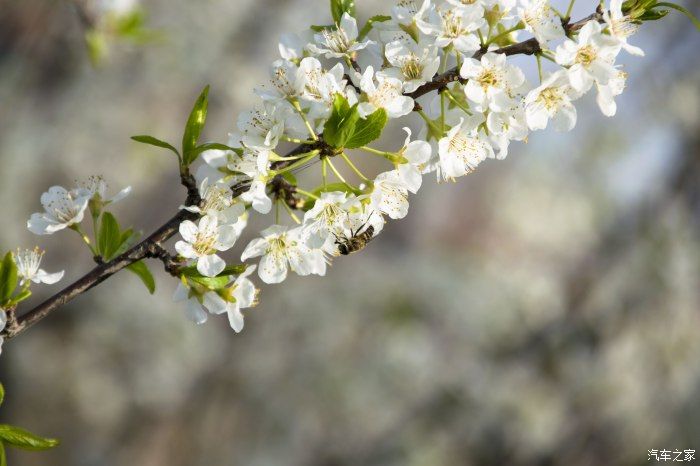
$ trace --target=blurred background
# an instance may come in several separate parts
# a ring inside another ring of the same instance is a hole
[[[8,390],[0,419],[62,440],[60,448],[44,453],[9,452],[9,465],[175,465],[638,465],[647,463],[649,449],[700,449],[700,54],[700,34],[679,14],[645,25],[632,42],[646,49],[646,58],[619,55],[630,77],[615,119],[602,117],[591,94],[578,103],[579,125],[567,135],[546,130],[532,134],[527,144],[513,143],[507,161],[486,163],[459,183],[438,184],[428,176],[405,221],[393,222],[364,252],[336,261],[325,278],[291,276],[283,285],[262,287],[260,305],[247,313],[245,331],[236,336],[222,316],[197,328],[170,299],[175,283],[153,262],[159,289],[151,298],[134,275],[123,273],[80,297],[5,347],[0,362],[0,379]],[[133,194],[114,208],[121,223],[149,232],[169,218],[184,198],[171,154],[131,142],[128,136],[145,133],[177,142],[193,100],[206,83],[213,85],[205,140],[225,141],[238,113],[256,103],[252,88],[267,79],[267,65],[276,58],[278,34],[328,22],[327,0],[144,0],[149,26],[162,32],[162,39],[148,45],[115,44],[101,66],[92,67],[83,39],[85,24],[71,2],[51,0],[0,0],[0,250],[39,245],[46,249],[45,269],[66,269],[65,285],[92,268],[90,254],[70,232],[37,238],[26,231],[25,220],[40,208],[39,195],[53,184],[68,185],[91,174],[104,174],[113,192],[132,184]],[[388,12],[391,3],[357,0],[361,23],[381,5]],[[257,221],[228,256],[234,260],[252,235],[266,225]],[[30,307],[60,288],[37,285]],[[597,2],[579,0],[573,18],[589,14]],[[404,137],[396,127],[384,139],[386,149]]]

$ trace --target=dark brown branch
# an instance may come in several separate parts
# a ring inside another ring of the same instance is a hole
[[[200,215],[185,210],[181,210],[150,236],[113,260],[100,264],[68,287],[60,291],[32,309],[20,316],[4,329],[1,335],[9,340],[22,333],[54,311],[128,266],[146,258],[156,258],[163,261],[167,273],[177,274],[177,261],[161,245],[177,233],[180,223],[185,220],[196,220]],[[443,89],[450,83],[461,79],[457,67],[437,76],[433,80],[407,95],[415,99],[433,91]],[[542,51],[536,39],[530,39],[525,41],[495,50],[495,52],[510,55],[522,54],[531,55]],[[201,201],[194,179],[186,169],[181,175],[181,182],[187,189],[186,205],[198,205]],[[322,138],[316,143],[299,145],[288,153],[288,157],[319,149],[323,154],[327,147]],[[601,11],[597,12],[575,23],[564,25],[567,32],[578,30],[587,22],[593,19],[601,21],[602,17]],[[231,188],[235,198],[249,189],[250,182],[241,182]],[[280,169],[293,162],[280,161],[273,164],[273,169]],[[282,187],[290,197],[289,202],[294,200],[292,185]],[[479,58],[487,51],[481,49],[472,57]]]

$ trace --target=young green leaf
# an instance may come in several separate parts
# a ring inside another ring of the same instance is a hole
[[[173,152],[179,157],[179,153],[177,149],[168,143],[151,136],[147,135],[137,135],[130,138],[137,142],[154,146],[167,149]]]
[[[195,283],[205,287],[211,290],[218,290],[224,288],[228,284],[230,280],[228,276],[219,276],[217,277],[188,277],[188,279]]]
[[[341,94],[337,94],[334,100],[332,112],[324,127],[323,137],[325,142],[334,147],[339,149],[345,147],[345,144],[353,133],[355,129],[355,124],[359,118],[359,114],[357,110],[357,105],[351,107],[345,97]]]
[[[154,294],[156,286],[155,280],[147,265],[143,261],[139,261],[129,265],[127,269],[139,277],[148,290],[150,294]]]
[[[4,387],[0,382],[0,404],[1,406],[4,400],[5,394],[5,392]]]
[[[0,441],[0,466],[7,466],[7,462],[5,450],[3,442]]]
[[[121,237],[120,228],[116,219],[110,212],[104,212],[99,229],[97,243],[97,250],[101,257],[106,261],[111,260],[122,243],[121,242]]]
[[[0,264],[0,304],[4,303],[9,300],[17,285],[18,279],[18,274],[17,267],[14,261],[12,253],[8,252]]]
[[[57,446],[60,442],[56,439],[44,438],[19,427],[4,424],[0,424],[0,440],[5,443],[25,450],[38,451],[49,449]]]
[[[680,12],[686,16],[694,25],[696,29],[700,30],[700,21],[687,9],[680,5],[670,2],[657,2],[652,8],[663,7],[668,7]],[[664,15],[660,16],[663,17]]]
[[[367,119],[358,119],[355,125],[354,131],[344,146],[351,149],[362,147],[379,138],[387,122],[387,112],[383,109],[379,109],[365,118]]]
[[[209,86],[207,85],[203,90],[196,101],[190,114],[184,131],[182,143],[183,163],[187,166],[191,164],[196,159],[198,154],[193,152],[197,145],[202,130],[205,125],[208,107],[208,98]]]
[[[377,15],[368,19],[366,23],[360,31],[357,40],[360,41],[364,39],[369,33],[372,29],[375,23],[380,22],[385,22],[391,20],[391,16],[381,15]]]
[[[349,15],[354,17],[356,11],[355,4],[355,0],[330,0],[330,4],[331,12],[333,19],[336,24],[339,24],[341,20],[344,13],[348,13]]]

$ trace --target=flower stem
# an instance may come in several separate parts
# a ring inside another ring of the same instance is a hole
[[[291,105],[292,104],[294,108],[301,117],[313,141],[318,141],[318,136],[316,135],[314,130],[302,109],[298,101],[295,99],[291,101]]]
[[[537,53],[536,57],[538,70],[538,74],[540,83],[541,85],[543,78],[542,66],[541,59],[541,55]]]
[[[511,28],[497,35],[492,38],[487,42],[486,46],[490,45],[492,43],[496,42],[501,39],[501,38],[506,37],[510,34],[515,31],[524,29],[524,23],[520,22]]]
[[[364,181],[370,181],[355,165],[345,153],[346,152],[342,152],[340,155],[353,172]]]
[[[93,255],[96,256],[98,255],[97,251],[90,240],[90,239],[82,230],[78,224],[75,224],[69,227],[80,235],[82,239],[89,248]]]
[[[570,2],[565,15],[565,18],[570,18],[571,13],[575,2],[575,0],[570,0]]]
[[[311,140],[307,140],[296,138],[294,138],[283,135],[282,137],[281,135],[281,139],[285,141],[297,144],[305,144],[309,145],[314,143],[315,141]]]
[[[285,209],[292,219],[296,224],[301,224],[301,222],[299,219],[287,203],[288,202],[280,201],[283,205]]]
[[[446,89],[442,92],[447,96],[448,99],[469,116],[473,115],[471,111],[466,107],[464,107],[462,103],[460,103],[448,89]]]
[[[295,191],[298,193],[310,198],[317,200],[320,198],[316,195],[308,191],[306,191],[298,187],[295,187]]]
[[[327,186],[327,160],[324,156],[324,158],[322,158],[322,165],[321,169],[322,173],[322,180],[324,191],[326,190]]]
[[[299,155],[300,159],[286,167],[279,170],[272,172],[276,175],[282,174],[290,171],[300,167],[315,157],[321,152],[317,149],[307,153]]]
[[[355,191],[359,190],[347,182],[340,172],[339,172],[330,159],[326,159],[329,166],[337,178],[350,189],[354,191]]]

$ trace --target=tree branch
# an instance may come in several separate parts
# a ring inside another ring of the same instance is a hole
[[[162,261],[168,273],[177,275],[177,262],[161,245],[178,232],[179,224],[186,220],[197,220],[198,214],[181,210],[146,239],[111,261],[100,264],[68,287],[58,292],[37,306],[20,316],[13,316],[14,320],[1,334],[7,341],[22,333],[51,313],[130,265],[146,258],[155,258]],[[442,74],[435,76],[432,81],[423,85],[413,92],[406,95],[416,99],[435,90],[439,90],[456,81],[465,82],[459,75],[459,69],[455,67]],[[534,38],[495,50],[494,53],[532,55],[542,51],[539,43]],[[181,184],[187,188],[186,205],[198,205],[201,201],[194,178],[185,169],[181,175]],[[320,137],[314,144],[301,144],[288,153],[287,158],[320,148],[322,155],[327,146]],[[602,21],[602,10],[597,12],[575,23],[563,24],[568,34],[579,29],[590,20]],[[232,186],[234,198],[249,190],[250,182],[245,181]],[[289,165],[291,161],[279,161],[272,165],[273,169],[279,169]],[[472,57],[477,59],[487,52],[479,49]],[[288,202],[293,204],[294,197],[289,197]],[[284,187],[290,195],[289,187]]]

